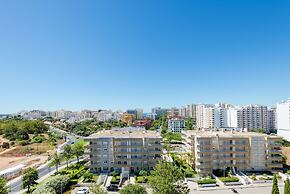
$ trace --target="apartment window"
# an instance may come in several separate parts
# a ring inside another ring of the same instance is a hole
[[[102,162],[105,164],[106,164],[109,162],[107,161]]]

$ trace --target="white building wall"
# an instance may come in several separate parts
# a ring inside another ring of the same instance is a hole
[[[277,104],[277,131],[278,135],[283,137],[289,141],[290,141],[290,99],[288,99],[288,101]]]

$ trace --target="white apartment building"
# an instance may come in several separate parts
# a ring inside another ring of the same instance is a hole
[[[176,118],[172,118],[168,120],[168,131],[175,133],[181,133],[185,128],[185,120],[178,117],[174,117]]]
[[[267,130],[268,128],[268,110],[267,106],[257,105],[249,105],[247,106],[241,107],[238,111],[238,128],[246,128],[249,130],[254,130],[263,129]]]
[[[277,104],[277,110],[276,108],[277,114],[277,131],[278,135],[282,136],[283,137],[289,141],[290,141],[290,99],[286,100],[288,101],[284,101],[282,102]]]
[[[227,107],[223,106],[215,105],[217,106],[211,105],[205,105],[201,104],[196,106],[196,124],[197,128],[224,128],[231,127],[236,128],[237,126],[237,113],[238,109],[235,107],[225,106]]]

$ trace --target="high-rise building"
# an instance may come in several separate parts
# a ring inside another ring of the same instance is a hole
[[[268,128],[268,110],[267,106],[257,105],[250,105],[242,107],[238,110],[238,127],[241,128],[246,128],[249,130],[257,130],[262,129],[267,130]]]
[[[264,134],[258,133],[238,131],[232,131],[234,130],[227,131],[223,129],[216,130],[210,130],[188,131],[183,132],[184,137],[187,150],[193,153],[196,170],[200,175],[210,175],[217,170],[222,170],[235,168],[235,170],[248,171],[269,171],[274,172],[281,171],[283,166],[282,164],[281,147],[280,140],[283,138],[276,136],[272,136]]]
[[[167,117],[170,118],[176,117],[180,116],[180,113],[178,108],[173,107],[167,111]]]
[[[152,119],[154,120],[158,119],[163,116],[166,116],[167,115],[167,111],[169,110],[159,107],[155,107],[157,108],[153,108],[152,111]]]
[[[277,104],[277,110],[276,108],[277,116],[277,131],[278,135],[282,136],[288,140],[289,142],[290,140],[290,99],[286,100],[288,101],[284,101],[282,102]]]
[[[233,127],[237,127],[237,108],[228,106],[211,105],[203,104],[199,104],[201,105],[196,105],[196,124],[197,128],[222,128]]]
[[[143,109],[137,108],[136,111],[137,111],[137,115],[136,116],[137,120],[139,120],[143,119]]]
[[[272,109],[268,109],[268,132],[273,133],[275,133],[277,129],[276,116],[276,108],[270,108]]]
[[[84,139],[89,142],[90,156],[89,160],[90,162],[90,167],[92,171],[101,172],[116,171],[120,171],[123,173],[128,172],[127,176],[131,170],[131,172],[143,170],[152,170],[155,165],[161,158],[162,151],[162,147],[161,143],[162,138],[158,132],[154,131],[149,131],[143,130],[139,128],[115,128],[117,129],[107,130],[101,131]]]

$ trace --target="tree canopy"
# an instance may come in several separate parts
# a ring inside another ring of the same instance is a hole
[[[156,194],[169,194],[167,193],[174,194],[185,194],[189,193],[189,188],[181,182],[184,180],[184,175],[180,169],[175,165],[172,163],[164,161],[160,161],[154,168],[155,169],[151,172],[151,176],[149,178],[149,183],[150,185],[153,189]]]
[[[144,187],[143,187],[139,185],[128,185],[126,186],[120,190],[120,194],[147,194],[147,193]]]

